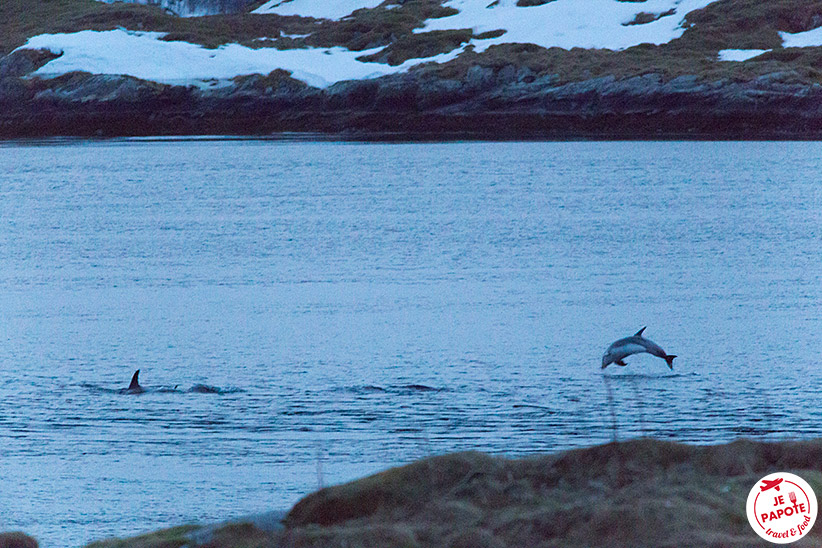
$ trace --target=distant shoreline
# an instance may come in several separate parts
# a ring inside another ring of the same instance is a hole
[[[495,113],[449,116],[429,114],[339,113],[302,113],[298,115],[264,119],[248,116],[226,116],[216,112],[207,116],[191,116],[167,113],[129,113],[101,112],[81,113],[67,110],[0,117],[0,140],[80,139],[135,138],[150,140],[182,139],[227,140],[232,139],[318,141],[414,142],[482,141],[822,141],[822,119],[781,120],[778,124],[769,116],[705,118],[613,114],[599,117],[559,115]]]
[[[240,77],[213,88],[160,84],[128,76],[75,72],[52,78],[28,77],[32,70],[54,58],[55,54],[44,50],[19,50],[0,59],[0,138],[171,136],[197,135],[264,136],[309,136],[341,140],[386,141],[471,140],[822,140],[822,87],[779,72],[745,79],[720,78],[712,80],[693,74],[671,79],[655,72],[627,77],[605,76],[562,83],[510,65],[499,67],[474,66],[463,76],[449,77],[429,69],[371,79],[342,81],[326,88],[311,87],[282,71]]]

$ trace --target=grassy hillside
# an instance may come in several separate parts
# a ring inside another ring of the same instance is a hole
[[[309,32],[314,23],[313,19],[272,15],[224,15],[193,18],[180,18],[169,14],[157,7],[132,4],[105,4],[92,0],[3,0],[0,4],[0,54],[5,54],[25,43],[28,37],[44,33],[71,32],[88,29],[97,30],[109,30],[121,27],[131,30],[157,31],[170,33],[168,39],[187,40],[212,47],[231,42],[242,42],[266,36],[278,36],[281,30],[287,33],[300,33]]]
[[[157,7],[123,3],[105,4],[92,0],[3,0],[0,4],[0,54],[4,54],[25,43],[28,37],[43,33],[72,32],[88,29],[97,30],[108,30],[120,27],[132,30],[168,32],[167,40],[184,40],[212,47],[234,42],[256,47],[266,46],[282,48],[343,46],[355,51],[386,45],[400,37],[413,42],[412,29],[422,26],[424,20],[451,14],[453,10],[441,7],[439,2],[434,0],[412,0],[404,4],[402,9],[386,9],[382,7],[357,12],[357,17],[338,22],[291,16],[249,14],[178,18]],[[280,33],[305,36],[300,38],[280,37]],[[260,42],[260,38],[271,38]]]

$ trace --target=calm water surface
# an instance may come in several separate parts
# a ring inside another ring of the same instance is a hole
[[[817,143],[508,143],[374,144],[245,141],[116,141],[0,144],[0,530],[26,530],[48,547],[75,547],[100,538],[287,507],[319,485],[337,483],[431,454],[470,449],[519,457],[643,435],[696,443],[717,443],[739,438],[808,438],[822,435],[822,147]],[[599,371],[600,356],[610,342],[646,326],[647,336],[678,357],[673,372],[650,355],[631,357],[627,369]],[[146,394],[119,394],[137,368]],[[190,392],[197,383],[214,387],[219,393]]]

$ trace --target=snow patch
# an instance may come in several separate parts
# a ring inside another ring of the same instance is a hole
[[[355,58],[379,52],[382,48],[354,52],[341,47],[282,50],[267,48],[252,49],[238,44],[228,44],[215,49],[208,49],[188,42],[159,40],[165,33],[130,31],[120,29],[109,31],[84,31],[67,34],[45,34],[32,37],[21,49],[46,49],[62,55],[46,64],[31,75],[49,78],[76,71],[98,74],[125,75],[165,84],[213,87],[216,80],[227,80],[241,75],[256,74],[267,74],[276,69],[290,71],[293,77],[315,87],[323,88],[343,80],[368,79],[406,71],[416,65],[427,62],[443,63],[454,59],[465,48],[457,48],[451,52],[423,59],[413,59],[394,67],[385,64],[361,62]]]
[[[290,15],[337,20],[349,15],[358,9],[373,8],[381,4],[384,0],[271,0],[251,12],[258,14],[276,14],[286,16]]]
[[[741,62],[758,56],[770,51],[770,49],[766,50],[760,49],[727,49],[718,51],[718,57],[719,61],[726,61]]]
[[[783,47],[789,48],[792,47],[817,47],[822,46],[822,27],[821,27],[807,31],[796,33],[781,32],[779,33],[783,41]]]
[[[576,47],[619,50],[644,43],[663,44],[681,36],[685,29],[681,25],[686,14],[697,9],[701,9],[718,0],[648,0],[644,2],[623,2],[616,0],[557,0],[538,6],[521,7],[516,5],[516,0],[499,0],[488,10],[491,0],[449,0],[443,5],[460,11],[456,15],[426,21],[425,27],[414,32],[471,28],[477,33],[501,29],[508,31],[503,36],[475,44],[478,53],[493,45],[507,43],[533,43],[547,48],[554,47],[569,49]],[[623,25],[635,19],[639,12],[662,13],[675,9],[675,14],[644,24]]]

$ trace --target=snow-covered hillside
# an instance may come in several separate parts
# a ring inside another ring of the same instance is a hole
[[[253,48],[231,43],[212,50],[183,41],[163,41],[161,33],[120,30],[39,35],[31,38],[22,48],[50,50],[61,55],[36,71],[35,76],[52,77],[74,71],[131,76],[160,83],[207,86],[244,74],[266,74],[276,69],[292,72],[293,77],[315,87],[324,87],[343,80],[372,78],[404,71],[425,62],[444,62],[454,59],[470,45],[476,53],[503,43],[531,43],[547,48],[591,48],[620,50],[643,43],[663,44],[682,36],[684,15],[713,3],[718,0],[648,0],[641,2],[618,0],[554,0],[541,5],[522,7],[514,0],[447,0],[443,5],[458,11],[454,15],[426,20],[423,27],[414,29],[415,34],[471,28],[475,34],[496,30],[500,36],[482,39],[474,38],[442,54],[410,59],[397,66],[357,59],[370,55],[378,58],[382,47],[361,51],[351,51],[342,47],[302,47],[295,49]],[[355,10],[377,7],[381,0],[271,0],[254,12],[333,19],[349,18]],[[813,46],[822,44],[822,29],[794,35],[781,33],[786,46]],[[725,49],[718,55],[718,60],[743,61],[767,51]],[[397,10],[405,9],[401,3],[387,6]],[[181,4],[191,0],[161,0]]]
[[[648,0],[644,2],[630,2],[611,0],[556,0],[542,5],[522,7],[514,0],[501,0],[494,2],[483,0],[450,0],[444,4],[460,11],[457,15],[430,20],[420,32],[466,28],[471,28],[479,32],[501,29],[507,31],[501,37],[477,45],[481,48],[504,42],[533,43],[545,47],[623,49],[643,43],[664,44],[678,37],[684,32],[681,23],[688,12],[703,8],[717,0]],[[646,23],[635,23],[639,13],[651,14],[647,19],[656,18]]]
[[[41,35],[33,38],[23,47],[31,49],[48,49],[62,54],[36,71],[32,75],[46,78],[77,71],[104,74],[128,75],[145,80],[174,85],[193,85],[201,87],[212,87],[237,76],[251,74],[267,74],[279,68],[292,73],[292,77],[319,89],[343,80],[374,78],[403,71],[422,62],[444,62],[454,58],[459,52],[455,51],[425,59],[412,60],[398,66],[357,61],[356,57],[376,52],[370,50],[355,52],[340,48],[305,48],[282,50],[271,48],[250,48],[233,43],[213,50],[188,42],[160,40],[164,33],[127,31],[119,29],[110,31],[83,31],[78,33]]]
[[[460,11],[457,15],[429,20],[420,32],[472,28],[478,33],[502,29],[506,31],[504,36],[477,45],[482,49],[497,43],[532,43],[546,47],[622,49],[642,43],[662,44],[680,36],[684,30],[681,26],[684,14],[704,7],[717,0],[647,0],[643,2],[612,0],[554,0],[541,5],[517,6],[517,0],[447,0],[443,5]],[[358,9],[377,7],[381,0],[271,0],[253,12],[341,19]],[[640,12],[656,19],[643,24],[633,24]]]
[[[666,44],[684,34],[686,14],[715,3],[720,0],[551,0],[538,5],[539,0],[444,0],[442,7],[451,9],[451,15],[420,20],[414,28],[409,28],[404,40],[423,39],[445,32],[469,32],[468,36],[435,53],[411,53],[392,66],[386,63],[384,55],[394,44],[354,51],[341,46],[312,47],[306,41],[266,47],[273,40],[290,36],[280,31],[274,38],[261,36],[259,44],[228,43],[214,49],[176,39],[165,41],[163,33],[125,29],[37,35],[19,49],[48,49],[59,56],[38,69],[32,76],[49,78],[76,71],[97,74],[126,75],[159,83],[216,87],[237,76],[251,74],[266,74],[281,68],[310,86],[322,88],[343,80],[362,80],[405,71],[424,63],[443,63],[453,60],[470,48],[474,55],[496,45],[516,43],[563,49],[622,50],[641,44]],[[342,25],[370,9],[377,14],[400,13],[411,5],[400,0],[270,0],[253,13],[320,18],[323,25]],[[822,45],[822,28],[796,34],[780,33],[785,46],[804,47]],[[717,61],[746,61],[771,50],[763,48],[726,48],[713,54]],[[135,0],[193,9],[210,4],[242,3],[248,0]]]

